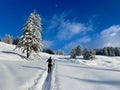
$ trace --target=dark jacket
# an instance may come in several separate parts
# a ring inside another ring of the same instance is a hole
[[[48,64],[52,64],[52,60],[51,57],[47,60]]]

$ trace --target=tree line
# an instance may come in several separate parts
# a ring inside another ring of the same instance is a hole
[[[96,51],[96,55],[100,55],[113,56],[120,56],[120,47],[105,47],[102,49],[93,49]]]
[[[82,50],[79,44],[77,47],[71,49],[70,55],[72,55],[69,57],[74,58],[76,58],[76,56],[81,56],[82,55],[84,59],[89,60],[95,59],[95,55],[99,55],[112,56],[120,56],[120,47],[105,47],[102,49],[90,49],[84,48],[86,49]]]
[[[83,51],[80,46],[79,44],[76,48],[72,48],[70,53],[71,57],[72,58],[76,58],[76,56],[78,56],[85,55],[83,56],[85,60],[86,59],[91,59],[89,58],[94,56],[95,58],[95,55],[99,55],[112,56],[120,56],[120,47],[105,47],[101,49],[92,49],[88,50],[86,47]],[[7,34],[1,39],[0,40],[0,41],[10,44],[12,44],[17,45],[19,41],[20,37],[17,36],[16,38],[13,38],[13,36],[9,34]],[[64,55],[64,51],[60,50],[57,50],[56,52],[53,50],[49,48],[41,50],[43,51],[43,52],[51,54]]]
[[[20,37],[16,36],[18,37],[13,38],[13,36],[9,34],[4,34],[6,35],[2,38],[0,40],[1,41],[5,43],[17,45],[17,44],[19,41]]]
[[[86,47],[83,51],[80,46],[79,44],[77,47],[73,48],[72,49],[70,53],[70,58],[76,58],[76,56],[81,56],[82,55],[85,60],[91,60],[95,59],[95,57],[96,53],[94,49],[90,49],[89,51]]]

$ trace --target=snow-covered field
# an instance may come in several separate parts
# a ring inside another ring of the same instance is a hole
[[[33,59],[35,55],[31,56],[31,59],[27,60],[26,61],[25,54],[24,54],[19,50],[18,49],[14,51],[15,46],[7,44],[0,42],[0,90],[120,90],[120,57],[114,57],[100,56],[96,56],[96,59],[92,61],[83,60],[82,57],[77,57],[77,59],[70,59],[69,56],[59,56],[55,55],[51,57],[55,60],[55,65],[53,66],[53,70],[51,74],[47,74],[47,65],[46,60],[49,58],[50,54],[40,53],[41,57],[36,57],[35,60],[32,60],[32,57]]]

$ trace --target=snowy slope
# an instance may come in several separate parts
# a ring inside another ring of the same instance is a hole
[[[81,59],[84,57],[79,57],[76,59],[70,59],[69,56],[58,56],[55,58],[56,62],[55,67],[52,76],[51,76],[54,80],[54,84],[52,84],[51,90],[120,90],[120,77],[119,79],[120,73],[120,57],[114,57],[100,56],[96,56],[96,59],[92,61]],[[45,90],[49,90],[47,89],[42,89]]]
[[[7,44],[0,42],[0,90],[29,90],[27,89],[31,90],[35,90],[35,88],[39,88],[40,90],[40,86],[37,86],[37,82],[41,83],[44,81],[40,82],[39,82],[41,77],[44,77],[42,76],[46,70],[46,59],[50,56],[47,54],[45,54],[40,57],[42,57],[41,61],[40,59],[38,60],[32,61],[34,60],[26,60],[25,55],[20,52],[22,51],[18,50],[13,51],[13,50],[15,47],[15,46]]]
[[[0,90],[120,90],[120,77],[119,79],[120,73],[120,57],[112,57],[100,56],[96,56],[96,59],[92,61],[83,60],[82,57],[77,57],[77,59],[70,59],[69,56],[61,56],[55,55],[51,57],[55,60],[55,65],[53,66],[53,70],[51,74],[47,74],[47,65],[46,61],[49,57],[51,55],[43,53],[39,53],[39,55],[42,57],[36,57],[34,61],[32,59],[28,60],[26,60],[25,55],[19,50],[18,49],[14,51],[15,46],[7,44],[0,42]],[[34,55],[30,57],[33,58]]]

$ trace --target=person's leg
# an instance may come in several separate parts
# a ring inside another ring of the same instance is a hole
[[[50,67],[50,73],[51,71],[51,65]]]
[[[48,65],[48,73],[49,71],[49,63]]]
[[[51,64],[49,64],[48,67],[48,71],[50,74],[51,70]]]
[[[52,64],[50,64],[50,73],[52,70]]]
[[[50,72],[50,68],[48,66],[48,74]]]

